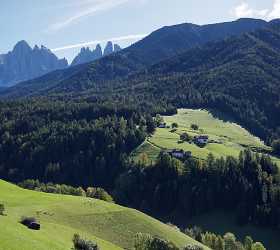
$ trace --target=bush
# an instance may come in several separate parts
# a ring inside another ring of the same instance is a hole
[[[111,195],[107,193],[104,189],[100,188],[88,187],[90,188],[87,188],[86,196],[90,198],[93,198],[103,200],[107,202],[115,203],[114,202],[114,201]]]
[[[135,238],[135,245],[134,243],[135,250],[179,250],[173,243],[162,239],[158,237],[154,237],[148,234],[146,234],[138,233]]]
[[[252,245],[252,250],[266,250],[266,248],[261,244],[263,243],[257,242]]]
[[[191,129],[196,130],[200,129],[198,128],[200,127],[196,124],[191,124]]]
[[[26,189],[34,190],[42,192],[51,193],[55,193],[69,195],[86,197],[104,200],[105,201],[114,203],[113,199],[107,191],[101,188],[88,187],[86,193],[82,187],[78,187],[78,188],[62,184],[45,183],[41,183],[37,180],[33,180],[29,179],[24,181],[20,183],[18,183],[18,187],[19,186]]]
[[[203,248],[197,245],[194,245],[190,244],[186,246],[185,246],[183,250],[203,250]]]
[[[191,136],[187,133],[184,133],[180,135],[180,140],[183,141],[187,141],[187,142],[192,140]]]
[[[76,233],[73,237],[73,243],[74,247],[73,250],[100,250],[100,249],[96,243],[92,241],[83,239],[77,234]]]
[[[0,204],[0,215],[2,215],[3,217],[5,210],[5,208],[4,204]]]
[[[176,123],[172,123],[171,127],[174,129],[174,128],[178,128],[178,124]]]

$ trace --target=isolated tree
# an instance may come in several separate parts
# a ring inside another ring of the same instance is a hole
[[[137,233],[134,240],[134,246],[135,250],[145,250],[149,249],[150,245],[152,241],[152,236],[148,234],[138,233]]]
[[[173,122],[171,126],[173,129],[178,128],[178,124],[174,122],[174,124]]]
[[[237,250],[236,247],[236,238],[234,234],[230,233],[226,233],[224,236],[225,246],[225,250]]]
[[[156,126],[157,125],[153,118],[151,118],[153,117],[149,115],[149,117],[148,115],[146,119],[145,123],[146,121],[146,125],[147,133],[149,134],[153,134],[155,132]]]
[[[180,135],[180,140],[185,141],[191,141],[191,137],[188,133],[184,133]]]
[[[179,250],[173,243],[162,239],[157,237],[154,237],[148,234],[138,233],[137,235],[136,233],[134,245],[135,250]]]
[[[162,122],[163,124],[164,120],[163,117],[158,114],[157,114],[155,118],[156,125],[159,126]]]
[[[92,241],[82,239],[78,234],[74,234],[73,239],[72,239],[74,247],[73,246],[72,250],[100,250],[100,249],[96,243]]]
[[[198,128],[200,127],[196,124],[191,124],[191,129],[196,130],[200,129]]]
[[[225,243],[223,238],[219,235],[216,240],[214,249],[217,250],[224,250],[225,248]]]
[[[4,215],[5,209],[5,208],[4,204],[0,204],[0,215]]]
[[[252,246],[254,242],[253,243],[253,239],[249,236],[246,236],[244,240],[244,244],[245,250],[252,250]]]
[[[142,166],[146,166],[149,162],[149,158],[147,154],[147,153],[144,152],[140,154],[139,157],[139,162]]]
[[[266,248],[261,244],[263,243],[257,242],[252,245],[252,250],[266,250]]]

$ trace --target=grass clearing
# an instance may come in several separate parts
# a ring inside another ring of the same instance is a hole
[[[137,154],[146,152],[150,160],[155,160],[161,149],[182,149],[186,151],[191,151],[193,156],[196,158],[205,160],[210,152],[216,157],[222,157],[231,156],[238,157],[240,152],[248,148],[258,152],[270,152],[271,148],[265,145],[259,138],[254,136],[245,129],[228,118],[226,118],[220,114],[214,116],[213,114],[206,110],[179,109],[177,114],[173,116],[163,116],[164,120],[169,127],[173,123],[177,123],[179,127],[176,131],[172,133],[170,128],[157,128],[156,133],[142,145],[141,145],[139,150],[134,152],[134,157],[137,158]],[[181,134],[185,133],[185,132],[192,136],[201,135],[208,135],[211,142],[207,144],[204,148],[199,147],[193,143],[179,143]],[[197,124],[200,129],[196,131],[190,128],[192,124]],[[273,156],[274,161],[280,166],[280,160],[274,157]]]
[[[72,246],[72,238],[74,233],[78,233],[83,237],[96,241],[102,250],[119,250],[125,248],[132,249],[134,239],[134,235],[138,232],[149,233],[172,241],[177,245],[181,247],[188,243],[196,243],[192,239],[168,226],[138,211],[102,201],[80,197],[43,193],[22,189],[6,182],[0,180],[0,202],[5,205],[7,216],[0,216],[0,249],[7,250],[69,250]],[[21,216],[33,216],[40,220],[41,226],[41,231],[32,231],[19,223]]]

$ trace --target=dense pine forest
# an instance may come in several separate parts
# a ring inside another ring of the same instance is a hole
[[[241,153],[239,159],[231,157],[216,159],[210,154],[206,162],[203,162],[191,159],[183,163],[177,159],[171,158],[168,154],[162,153],[159,158],[156,164],[146,167],[138,164],[130,171],[121,175],[117,182],[115,194],[118,201],[124,204],[129,205],[153,214],[165,216],[179,214],[185,217],[200,215],[207,212],[221,210],[230,211],[235,213],[237,222],[242,225],[250,223],[263,226],[279,227],[280,219],[279,207],[280,203],[280,183],[278,167],[273,163],[269,157],[262,155],[254,155],[249,150]]]

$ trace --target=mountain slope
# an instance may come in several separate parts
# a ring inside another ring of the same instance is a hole
[[[280,68],[280,25],[276,24],[268,28],[238,37],[219,42],[210,44],[204,47],[195,49],[179,56],[159,64],[152,67],[147,74],[163,75],[170,74],[174,75],[169,80],[169,86],[159,81],[153,85],[158,93],[171,97],[173,101],[177,106],[191,104],[192,101],[188,100],[190,95],[187,90],[190,86],[200,93],[201,97],[200,104],[210,107],[218,108],[225,112],[233,114],[248,127],[256,134],[264,138],[269,134],[275,133],[280,125],[280,111],[279,107],[280,101],[280,76],[279,72]],[[179,82],[182,77],[185,84]],[[178,74],[184,74],[184,76],[178,76]]]
[[[40,48],[36,45],[33,50],[25,41],[19,41],[15,46],[13,50],[7,54],[0,55],[0,85],[7,86],[12,85],[16,83],[43,75],[50,72],[54,70],[66,68],[68,65],[66,59],[59,59],[49,50],[43,46]]]
[[[192,24],[183,24],[165,27],[154,32],[147,37],[128,48],[117,53],[106,57],[89,64],[77,73],[75,77],[71,79],[71,83],[76,82],[80,79],[84,79],[84,82],[88,82],[92,83],[110,80],[127,76],[129,74],[147,67],[168,58],[179,54],[189,49],[199,45],[203,45],[208,42],[223,39],[235,35],[265,27],[268,23],[262,20],[250,19],[241,19],[233,22],[205,25],[201,26]],[[11,97],[24,96],[26,91],[22,94],[22,89],[27,90],[32,85],[33,90],[41,91],[41,79],[36,79],[31,82],[22,83],[11,89],[6,92],[5,96]],[[68,71],[62,71],[55,74],[51,74],[44,77],[50,82],[57,84],[68,82]],[[44,85],[48,85],[46,82]]]
[[[240,19],[236,21],[205,25],[202,26],[189,23],[165,27],[154,32],[149,36],[127,49],[127,53],[132,53],[134,57],[140,58],[141,62],[146,65],[151,65],[168,58],[179,54],[191,48],[203,45],[208,42],[220,40],[246,32],[254,31],[254,30],[262,28],[268,24],[265,21],[256,19]]]
[[[69,94],[77,96],[89,96],[93,94],[98,95],[99,90],[101,96],[110,91],[117,95],[127,96],[138,99],[145,93],[146,101],[150,100],[154,102],[163,98],[169,103],[177,107],[201,107],[214,108],[234,116],[236,120],[252,132],[268,142],[280,135],[280,61],[280,22],[274,21],[267,27],[254,32],[212,43],[192,49],[186,52],[154,65],[147,69],[125,78],[107,82],[99,85],[99,89],[95,87],[97,80],[95,72],[102,68],[99,63],[90,69],[85,68],[87,74],[80,72],[74,76],[48,89],[50,95],[59,93],[65,95]],[[112,58],[107,58],[111,63],[111,68],[120,75],[125,75],[123,64],[118,64],[118,54],[113,62]]]
[[[1,203],[5,204],[7,216],[0,216],[1,225],[0,230],[0,249],[11,250],[19,250],[17,249],[27,250],[32,249],[37,250],[64,250],[71,248],[73,234],[78,233],[83,236],[96,241],[104,250],[118,250],[124,248],[132,249],[134,234],[138,232],[147,232],[171,240],[177,245],[181,247],[188,243],[196,243],[195,241],[183,234],[168,226],[137,211],[101,201],[79,197],[48,194],[25,190],[0,180],[0,191]],[[40,219],[42,229],[37,232],[29,230],[18,222],[21,216],[35,216]]]

